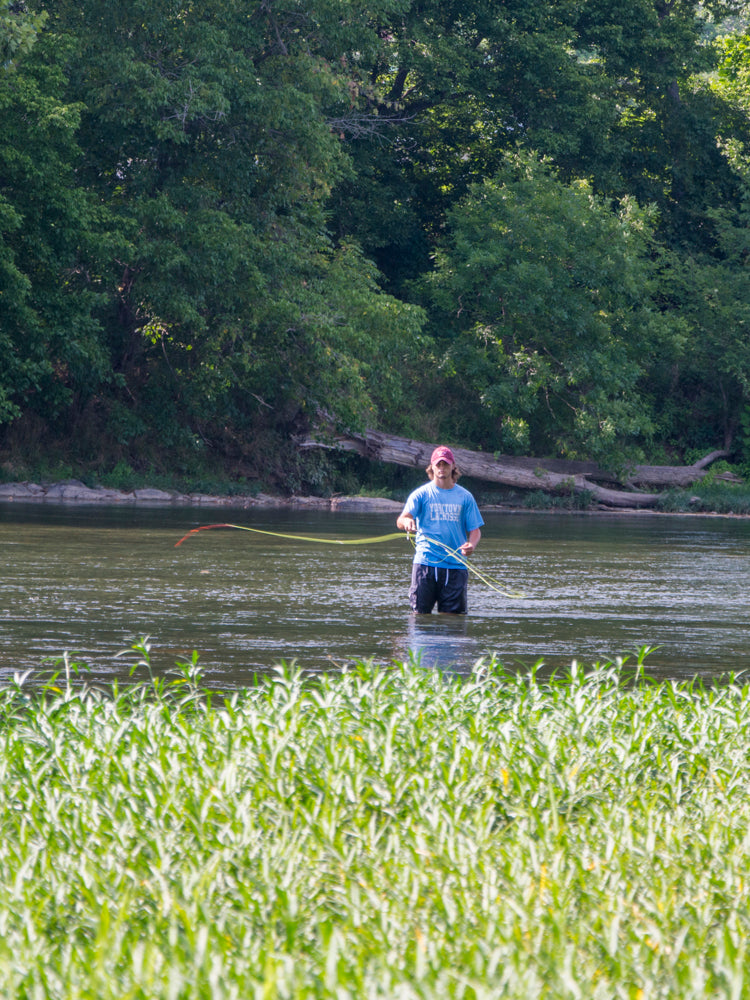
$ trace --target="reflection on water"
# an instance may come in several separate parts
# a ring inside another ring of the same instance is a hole
[[[486,513],[482,544],[474,557],[479,570],[525,598],[507,598],[473,578],[470,584],[468,616],[413,616],[407,604],[412,551],[405,538],[363,547],[316,544],[229,530],[202,532],[175,549],[175,542],[193,527],[213,521],[231,521],[267,530],[341,539],[392,533],[394,519],[387,515],[349,515],[301,511],[88,508],[0,504],[0,676],[40,666],[42,659],[69,651],[93,667],[95,677],[126,677],[136,656],[116,657],[142,635],[152,636],[154,669],[162,673],[197,649],[208,682],[215,686],[241,685],[285,659],[310,670],[332,669],[361,658],[386,663],[412,655],[428,669],[467,672],[478,659],[495,654],[507,668],[526,667],[541,658],[550,669],[564,668],[575,658],[585,663],[608,660],[646,645],[660,647],[647,661],[653,675],[683,677],[744,669],[750,661],[750,626],[747,615],[750,519],[608,515]]]
[[[395,659],[405,659],[410,657],[424,668],[439,669],[445,672],[465,673],[470,668],[474,651],[472,638],[469,631],[469,620],[467,616],[440,614],[435,613],[430,615],[410,615],[402,649],[396,653]]]

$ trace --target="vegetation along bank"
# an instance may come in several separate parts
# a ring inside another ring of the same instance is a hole
[[[750,279],[746,265],[750,132],[750,53],[745,6],[732,0],[488,3],[402,0],[352,4],[321,0],[304,10],[295,0],[232,2],[0,0],[0,473],[7,481],[149,477],[201,483],[229,480],[241,491],[312,495],[404,488],[404,478],[363,456],[302,448],[299,441],[375,431],[500,455],[597,463],[617,476],[633,464],[688,465],[719,449],[742,478],[750,461]]]

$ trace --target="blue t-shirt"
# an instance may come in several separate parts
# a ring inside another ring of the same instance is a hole
[[[462,555],[454,556],[447,550],[458,550],[467,539],[470,532],[484,524],[476,502],[470,492],[457,484],[449,489],[442,489],[430,481],[412,492],[407,499],[404,512],[412,515],[417,523],[415,562],[421,565],[461,568],[465,567]],[[437,544],[430,539],[436,539],[444,545]]]

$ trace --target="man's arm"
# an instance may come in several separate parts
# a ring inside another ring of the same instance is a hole
[[[469,533],[468,540],[461,546],[460,551],[464,557],[468,557],[475,549],[481,538],[481,532],[479,528],[476,528]]]

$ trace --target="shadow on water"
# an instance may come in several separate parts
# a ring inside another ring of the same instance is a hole
[[[744,670],[750,661],[750,625],[746,611],[750,532],[750,519],[618,515],[613,516],[489,513],[475,565],[505,590],[523,592],[524,598],[505,596],[475,579],[470,584],[469,616],[412,616],[407,604],[412,551],[405,538],[374,545],[341,546],[225,530],[201,532],[177,549],[174,543],[191,528],[211,522],[231,521],[270,531],[344,540],[393,532],[390,515],[351,515],[293,510],[98,508],[0,505],[0,676],[39,667],[45,657],[59,657],[66,651],[90,666],[95,679],[126,679],[137,655],[116,656],[143,635],[152,637],[152,664],[160,674],[198,650],[206,682],[213,687],[243,686],[284,659],[308,670],[332,670],[361,658],[387,664],[411,656],[427,668],[467,674],[478,659],[494,656],[508,669],[526,669],[541,658],[549,670],[565,669],[574,658],[583,663],[606,662],[647,645],[659,648],[646,662],[652,676],[682,678]]]

